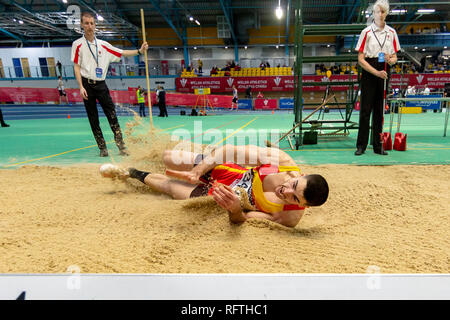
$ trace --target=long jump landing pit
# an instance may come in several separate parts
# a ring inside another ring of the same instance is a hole
[[[406,273],[419,274],[429,273],[440,274],[448,273],[450,262],[450,231],[448,143],[442,136],[441,126],[444,114],[428,114],[408,116],[401,127],[409,134],[408,151],[402,153],[393,151],[386,157],[374,155],[370,148],[361,158],[353,156],[356,132],[336,144],[329,140],[317,145],[317,150],[294,151],[290,154],[299,165],[303,173],[319,173],[326,178],[330,187],[329,199],[322,207],[308,208],[296,228],[287,228],[268,221],[252,219],[241,225],[230,224],[227,213],[210,198],[202,198],[179,201],[155,193],[135,179],[124,182],[102,178],[99,173],[100,164],[110,161],[157,173],[164,173],[162,158],[164,149],[171,146],[165,139],[175,130],[187,128],[192,131],[196,124],[187,117],[154,118],[156,125],[166,128],[158,139],[145,139],[135,133],[139,131],[149,132],[139,121],[123,123],[126,118],[120,119],[131,157],[117,158],[117,150],[113,143],[109,143],[110,159],[99,158],[87,119],[14,120],[10,128],[2,128],[1,157],[3,164],[16,163],[54,153],[60,156],[29,162],[0,171],[0,273],[65,274],[74,268],[83,274],[118,273],[159,274],[237,273],[310,274],[316,273],[355,274],[377,271],[382,274]],[[202,118],[202,135],[214,129],[231,130],[234,135],[223,143],[228,143],[246,129],[285,127],[292,119],[292,115],[280,113],[275,116],[255,113]],[[102,126],[107,142],[113,139],[105,119],[101,118]],[[409,165],[419,157],[437,165]],[[371,161],[393,161],[397,165],[364,165]],[[363,162],[355,165],[323,163],[337,160],[343,163]],[[60,153],[69,149],[78,150],[70,153]]]
[[[230,224],[227,213],[208,198],[202,198],[179,201],[153,193],[150,189],[136,181],[124,182],[101,178],[98,163],[61,167],[27,165],[15,170],[0,170],[0,191],[0,273],[66,273],[69,267],[76,266],[82,273],[363,273],[375,266],[380,273],[447,273],[450,262],[450,243],[448,235],[450,228],[449,202],[450,169],[448,165],[425,166],[421,165],[374,166],[328,165],[301,165],[302,172],[323,174],[329,182],[330,194],[328,201],[321,207],[308,209],[296,228],[287,228],[268,221],[252,219],[241,225]],[[164,142],[153,144],[153,150],[146,150],[147,156],[126,159],[139,168],[163,173],[161,159]]]

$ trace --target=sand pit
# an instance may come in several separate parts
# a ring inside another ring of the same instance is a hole
[[[156,194],[136,181],[126,183],[103,178],[98,173],[99,164],[68,167],[26,166],[16,170],[0,170],[0,273],[65,273],[69,266],[76,266],[84,273],[365,273],[369,266],[377,266],[381,273],[448,273],[450,262],[450,243],[448,235],[450,228],[449,202],[450,166],[352,166],[346,165],[302,166],[303,171],[320,173],[328,179],[331,189],[329,200],[323,207],[309,209],[296,228],[287,228],[267,221],[251,220],[239,226],[230,224],[226,212],[208,198],[178,201]],[[146,156],[127,159],[139,168],[164,171],[160,160],[162,151]]]
[[[26,166],[13,170],[0,170],[0,273],[65,273],[68,269],[79,270],[83,273],[365,273],[370,266],[377,266],[381,273],[448,273],[450,262],[450,243],[448,235],[450,228],[449,202],[450,166],[352,166],[348,165],[300,166],[304,173],[319,173],[326,177],[330,186],[329,200],[321,207],[308,209],[296,228],[289,228],[267,221],[252,219],[241,225],[230,224],[227,213],[207,197],[180,201],[155,193],[137,180],[130,179],[125,182],[100,177],[98,163],[61,167],[39,166]],[[181,145],[163,134],[138,136],[133,131],[140,126],[139,121],[127,124],[126,135],[131,157],[111,160],[125,167],[133,166],[142,170],[163,173],[165,168],[162,161],[163,149]],[[188,148],[205,148],[187,143]]]

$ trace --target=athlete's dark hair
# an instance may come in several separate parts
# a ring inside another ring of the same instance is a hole
[[[328,185],[326,180],[321,175],[315,174],[310,175],[306,175],[307,184],[304,190],[304,197],[307,202],[308,206],[319,206],[325,203],[328,197],[329,191]]]

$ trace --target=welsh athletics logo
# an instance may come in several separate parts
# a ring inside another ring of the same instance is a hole
[[[268,101],[266,98],[264,101],[264,105],[267,106],[268,105]]]
[[[227,81],[227,82],[230,88],[233,84],[234,80],[233,78],[229,78]]]
[[[281,83],[281,78],[280,77],[276,77],[274,80],[274,81],[277,87],[278,85],[279,87],[280,81]]]
[[[424,76],[422,75],[420,75],[416,77],[417,80],[419,84],[421,83],[424,78]]]
[[[188,80],[186,78],[182,78],[180,81],[181,84],[184,88],[185,86],[186,85]]]

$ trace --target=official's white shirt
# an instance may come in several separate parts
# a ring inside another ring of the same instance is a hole
[[[84,36],[78,39],[73,42],[72,46],[71,59],[73,63],[80,65],[80,71],[82,77],[94,80],[105,80],[109,65],[112,62],[119,62],[122,56],[123,50],[115,47],[105,41],[95,38],[93,42],[90,42],[88,47],[88,41]],[[102,76],[97,78],[96,72],[96,68],[102,68]],[[97,50],[96,43],[98,47],[98,66],[95,57],[97,54]]]
[[[378,58],[378,54],[381,52],[391,55],[398,52],[400,49],[400,45],[396,31],[392,28],[386,24],[384,28],[377,27],[375,23],[373,23],[364,29],[361,33],[355,50],[359,52],[363,52],[366,58]]]
[[[58,89],[62,91],[64,91],[64,87],[63,82],[62,80],[58,80]]]

